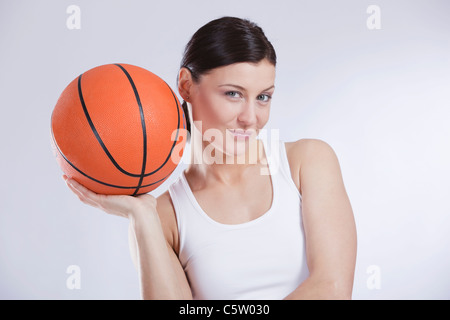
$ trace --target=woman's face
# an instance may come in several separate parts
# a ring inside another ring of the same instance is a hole
[[[193,84],[190,91],[190,101],[192,105],[192,115],[196,129],[202,133],[202,139],[207,143],[211,143],[215,149],[229,156],[240,156],[248,150],[250,143],[255,139],[259,132],[265,125],[269,118],[271,99],[274,92],[275,66],[265,59],[256,64],[250,63],[239,63],[217,68],[201,76],[198,82]]]

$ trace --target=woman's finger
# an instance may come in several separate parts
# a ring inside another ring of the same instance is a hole
[[[90,205],[106,212],[107,213],[116,215],[124,217],[127,217],[130,210],[129,205],[121,196],[110,196],[96,193],[90,190],[74,180],[63,176],[68,186],[78,197],[83,203]]]
[[[84,196],[80,191],[81,190],[76,189],[74,186],[67,182],[67,185],[72,192],[78,197],[80,201],[84,203],[92,206],[97,207],[97,204]]]
[[[134,212],[140,208],[149,206],[149,208],[156,207],[156,199],[149,195],[142,195],[138,197],[134,197],[122,195],[107,195],[95,193],[73,179],[63,176],[68,186],[79,198],[82,202],[102,210],[107,213],[128,218],[130,213]]]
[[[87,198],[86,197],[81,191],[77,189],[72,185],[69,183],[67,183],[67,185],[72,192],[79,198],[79,200],[85,204],[92,205],[90,206],[97,207],[97,204],[91,200]]]
[[[98,195],[90,190],[83,186],[79,183],[72,179],[66,179],[66,182],[70,189],[79,197],[81,201],[87,204],[97,207],[99,206],[99,195]]]

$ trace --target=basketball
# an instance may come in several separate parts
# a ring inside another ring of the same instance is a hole
[[[186,139],[186,119],[178,98],[166,82],[148,70],[130,64],[107,64],[88,70],[75,79],[65,88],[57,101],[51,116],[52,146],[58,163],[64,173],[94,192],[101,194],[139,195],[154,190],[168,178],[177,166],[183,153]]]

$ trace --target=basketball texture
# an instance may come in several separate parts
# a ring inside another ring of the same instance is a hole
[[[126,64],[108,64],[88,70],[72,81],[64,90],[58,100],[51,116],[52,143],[57,161],[65,174],[96,193],[137,195],[152,191],[165,181],[177,166],[185,146],[185,115],[177,97],[168,85],[160,78],[146,69]]]

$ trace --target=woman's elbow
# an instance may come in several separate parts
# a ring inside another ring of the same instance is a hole
[[[329,300],[351,300],[352,298],[352,284],[347,283],[343,281],[336,280],[336,281],[329,281],[326,290],[328,296],[329,294]]]

